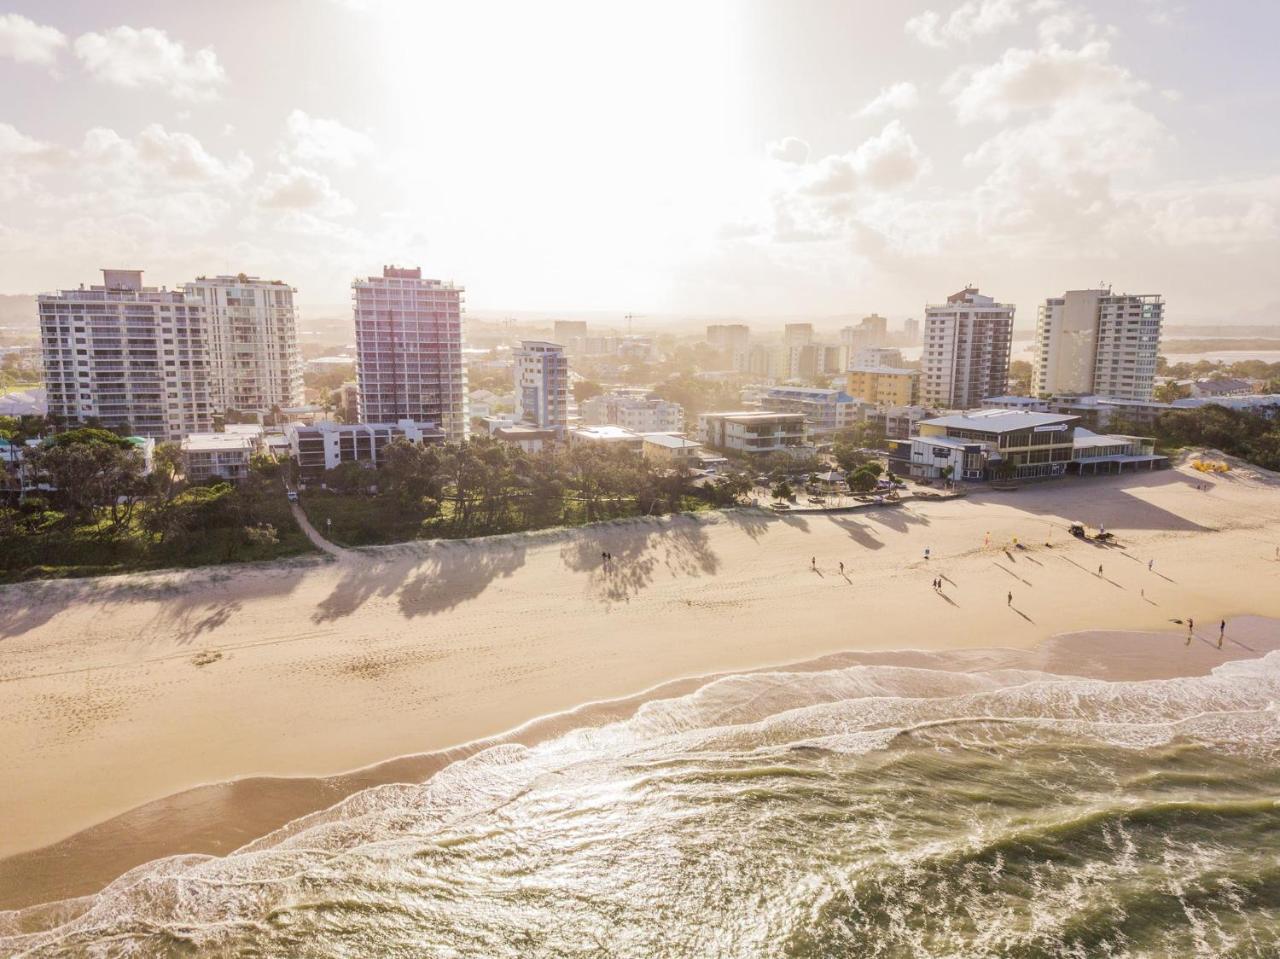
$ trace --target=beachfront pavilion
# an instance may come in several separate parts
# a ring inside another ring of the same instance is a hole
[[[1079,427],[1074,436],[1071,470],[1076,473],[1089,475],[1130,471],[1163,469],[1168,466],[1168,457],[1154,453],[1155,440],[1151,438],[1134,436],[1097,434]]]
[[[938,478],[946,466],[952,466],[952,479],[975,480],[991,479],[1002,463],[1012,463],[1012,478],[1025,479],[1065,475],[1073,454],[1073,437],[1079,417],[1028,410],[994,408],[962,412],[919,422],[919,436],[912,438],[908,462],[908,475]]]

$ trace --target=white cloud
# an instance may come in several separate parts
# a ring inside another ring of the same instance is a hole
[[[0,198],[10,199],[31,189],[32,178],[46,166],[47,162],[57,158],[58,152],[56,148],[23,134],[11,125],[0,122]]]
[[[278,210],[311,211],[324,215],[341,215],[352,212],[354,206],[334,188],[327,176],[313,170],[295,166],[282,173],[274,172],[267,176],[257,194],[257,201],[260,207]]]
[[[1101,39],[1093,40],[1074,50],[1052,43],[1035,50],[1013,48],[1006,50],[998,61],[982,68],[960,70],[947,81],[944,90],[950,94],[961,123],[985,118],[1004,122],[1013,113],[1051,106],[1067,98],[1089,99],[1103,104],[1130,98],[1145,91],[1147,87],[1126,69],[1109,61],[1110,43]]]
[[[967,0],[946,17],[931,8],[907,20],[905,26],[906,32],[920,42],[933,47],[945,47],[955,43],[962,43],[984,35],[990,34],[1018,22],[1021,16],[1021,0]]]
[[[174,98],[197,101],[214,99],[227,77],[211,47],[189,53],[180,42],[170,39],[164,31],[154,28],[135,29],[124,25],[99,33],[86,33],[76,39],[73,49],[88,73],[96,79],[125,88],[164,87]]]
[[[150,124],[134,139],[125,138],[110,128],[93,128],[87,132],[77,157],[83,164],[87,175],[134,181],[160,187],[171,184],[186,185],[203,185],[225,189],[243,183],[253,171],[253,162],[243,152],[228,160],[220,159],[209,153],[198,139],[190,134],[166,130],[161,124]]]
[[[899,112],[911,109],[918,103],[918,92],[916,86],[908,81],[902,81],[882,89],[879,94],[864,106],[857,115],[861,117],[873,117],[892,112]]]
[[[807,162],[810,154],[810,147],[808,143],[795,137],[785,137],[780,140],[770,143],[766,149],[767,155],[771,158],[788,164],[801,164]]]
[[[359,160],[373,152],[374,144],[368,135],[348,127],[336,120],[311,116],[301,110],[295,109],[288,115],[281,155],[284,162],[327,163],[345,167],[354,166]]]
[[[0,14],[0,57],[6,57],[20,63],[43,65],[53,65],[58,53],[67,43],[67,37],[55,27],[38,24],[19,13]]]

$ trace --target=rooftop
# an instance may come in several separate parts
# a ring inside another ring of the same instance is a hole
[[[857,373],[903,375],[918,375],[922,372],[918,369],[866,364],[861,364],[849,368],[846,372],[853,373]]]
[[[633,440],[641,440],[641,435],[619,426],[609,425],[598,425],[582,427],[573,430],[572,434],[575,438],[584,440],[610,442]]]
[[[666,433],[643,433],[644,442],[670,449],[680,449],[699,448],[701,444],[685,437]]]
[[[967,429],[984,432],[1003,433],[1040,427],[1070,424],[1077,420],[1076,416],[1015,409],[995,408],[967,411],[923,421],[922,425],[939,426],[944,428]]]
[[[194,433],[185,437],[181,443],[181,449],[185,452],[210,452],[230,450],[251,450],[255,444],[253,436],[240,433]]]
[[[739,422],[748,421],[766,421],[782,419],[803,419],[805,414],[801,413],[794,413],[754,410],[741,410],[743,411],[711,412],[703,414],[701,416],[719,417]]]

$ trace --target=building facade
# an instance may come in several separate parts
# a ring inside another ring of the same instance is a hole
[[[685,427],[684,409],[680,404],[660,399],[643,389],[619,389],[593,397],[579,404],[579,411],[584,425],[616,425],[637,433],[662,432],[681,432]]]
[[[182,440],[180,449],[184,476],[190,483],[201,484],[219,480],[240,484],[249,476],[253,456],[264,449],[264,433],[261,425],[233,424],[226,427],[224,432],[190,434]]]
[[[1152,400],[1163,313],[1163,301],[1159,295],[1113,294],[1110,289],[1074,290],[1047,300],[1038,309],[1036,336],[1036,359],[1033,365],[1032,388],[1035,395],[1092,395],[1142,401]]]
[[[1059,476],[1066,473],[1074,452],[1074,433],[1078,417],[1066,415],[1007,409],[983,409],[926,420],[918,423],[919,436],[889,442],[890,460],[897,470],[913,476],[934,479],[942,477],[958,480],[986,480],[1007,472],[1010,478],[1023,479]]]
[[[158,440],[177,440],[191,432],[210,432],[220,404],[204,304],[180,292],[142,286],[142,271],[105,269],[102,284],[38,296],[38,309],[49,415],[71,422],[96,421],[109,428],[121,428]]]
[[[403,420],[393,423],[369,423],[341,424],[325,422],[309,426],[292,423],[284,429],[289,442],[290,453],[304,479],[314,479],[327,470],[348,462],[356,462],[375,468],[380,465],[384,448],[395,439],[403,438],[418,445],[429,445],[445,442],[445,434],[432,422]]]
[[[991,297],[980,294],[977,288],[968,287],[948,297],[946,303],[926,306],[922,362],[921,399],[924,404],[942,408],[969,409],[979,405],[983,397],[1006,394],[1015,306],[998,303]]]
[[[854,366],[846,372],[846,393],[875,405],[909,406],[917,404],[919,400],[920,371],[915,369],[881,366]]]
[[[469,435],[465,368],[462,361],[463,314],[463,288],[422,277],[420,269],[386,266],[381,275],[353,281],[360,419],[367,423],[392,423],[402,420],[436,423],[449,441],[460,441]]]
[[[777,452],[792,454],[812,453],[813,448],[806,443],[807,433],[804,413],[795,413],[760,411],[740,411],[732,412],[706,413],[699,415],[698,439],[707,445],[724,450],[753,456]]]
[[[706,326],[706,340],[711,347],[724,354],[730,368],[742,372],[747,370],[750,345],[750,331],[748,326],[743,324],[721,324]]]
[[[304,403],[302,359],[299,350],[294,289],[279,280],[267,281],[241,274],[234,276],[201,277],[183,286],[188,301],[204,303],[213,373],[213,387],[220,410],[269,412],[273,407],[294,407]]]
[[[799,413],[805,417],[807,439],[814,443],[830,442],[838,431],[849,428],[861,420],[863,405],[854,397],[840,390],[800,387],[780,386],[768,389],[759,399],[761,407],[770,411],[782,413]]]
[[[568,375],[568,362],[563,346],[545,341],[525,340],[513,353],[515,410],[518,421],[531,426],[563,432],[568,424],[570,389]]]

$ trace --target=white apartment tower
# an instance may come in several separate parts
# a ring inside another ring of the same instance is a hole
[[[360,421],[367,423],[394,423],[403,419],[435,422],[449,441],[461,441],[470,434],[466,406],[466,375],[462,360],[462,288],[433,279],[422,279],[420,268],[384,267],[382,274],[353,281]]]
[[[1039,308],[1036,335],[1036,360],[1033,369],[1032,391],[1039,396],[1070,394],[1102,396],[1117,399],[1148,401],[1152,400],[1163,313],[1163,301],[1159,295],[1113,294],[1109,288],[1068,291],[1061,297],[1048,298]]]
[[[266,281],[243,274],[232,276],[201,277],[184,285],[188,300],[204,303],[214,375],[212,386],[220,409],[269,412],[273,407],[297,407],[304,402],[303,371],[297,336],[297,314],[293,299],[295,290],[279,280]]]
[[[980,406],[984,397],[1006,393],[1015,305],[998,303],[971,286],[967,288],[948,297],[946,303],[926,306],[922,366],[921,397],[924,404],[937,408],[970,409]]]
[[[103,285],[39,295],[38,303],[43,359],[50,415],[74,422],[94,420],[109,428],[122,428],[160,440],[177,440],[188,434],[212,430],[214,413],[219,411],[219,399],[214,390],[214,363],[209,347],[204,303],[181,292],[142,286],[142,270],[103,270]]]
[[[517,418],[520,422],[543,429],[566,430],[568,423],[569,395],[568,363],[563,346],[551,342],[526,340],[513,352],[515,408]]]

